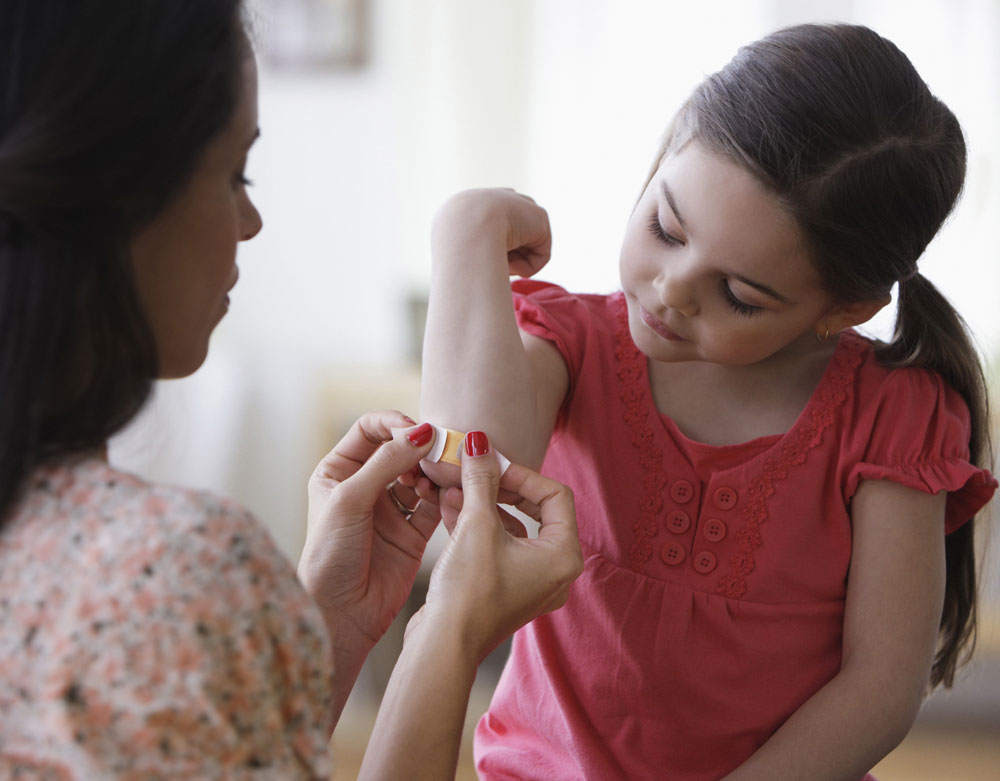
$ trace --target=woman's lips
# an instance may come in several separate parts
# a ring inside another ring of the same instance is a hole
[[[685,339],[674,332],[640,305],[640,316],[644,323],[653,331],[665,339],[673,341],[686,341]]]

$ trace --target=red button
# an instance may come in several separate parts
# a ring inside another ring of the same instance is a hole
[[[718,519],[709,519],[705,524],[703,528],[704,537],[711,542],[719,542],[726,536],[727,530],[726,524],[722,521]]]
[[[674,566],[681,564],[686,559],[686,553],[682,545],[674,542],[665,544],[661,551],[661,556],[664,562],[669,565]]]
[[[676,534],[682,534],[686,532],[690,526],[691,520],[689,515],[683,511],[675,510],[668,514],[666,522],[668,530]]]
[[[680,504],[684,504],[690,501],[694,495],[694,487],[689,481],[683,480],[678,480],[672,484],[670,491],[671,498],[676,502]]]
[[[701,551],[694,556],[693,563],[694,569],[701,574],[707,574],[713,571],[717,565],[717,559],[715,555],[708,551]]]
[[[730,510],[736,505],[738,497],[734,489],[727,487],[720,487],[714,493],[713,500],[717,508],[724,510]]]

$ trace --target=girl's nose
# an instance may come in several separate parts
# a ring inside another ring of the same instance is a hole
[[[663,271],[657,278],[654,284],[663,305],[678,312],[690,318],[698,312],[698,307],[692,283],[679,270],[675,269],[671,272]]]

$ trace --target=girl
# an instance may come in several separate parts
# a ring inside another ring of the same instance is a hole
[[[929,684],[950,684],[975,631],[974,516],[997,487],[988,471],[984,377],[959,316],[917,269],[918,258],[954,205],[964,178],[965,150],[959,124],[894,45],[865,27],[805,25],[782,30],[748,46],[697,88],[673,120],[627,227],[620,257],[621,291],[611,296],[575,295],[543,282],[515,282],[512,308],[507,274],[532,275],[549,259],[547,216],[530,200],[509,191],[472,191],[455,196],[439,213],[433,233],[434,267],[425,345],[422,414],[450,427],[484,425],[505,455],[533,464],[575,488],[586,567],[565,607],[520,631],[489,711],[476,729],[477,765],[483,778],[860,778],[906,735]],[[871,342],[851,330],[888,304],[893,284],[900,284],[895,335],[889,344]],[[450,477],[426,467],[436,482]]]
[[[141,409],[154,378],[186,376],[200,367],[237,279],[236,248],[262,228],[243,175],[249,148],[258,134],[256,72],[238,0],[0,0],[0,778],[329,778],[328,740],[365,657],[404,604],[439,513],[429,482],[409,475],[431,447],[433,431],[394,412],[365,415],[321,463],[310,480],[308,532],[297,575],[253,516],[229,501],[180,487],[152,484],[107,463],[106,441]],[[404,646],[364,767],[365,778],[401,777],[416,765],[425,779],[453,777],[469,691],[480,657],[525,621],[560,604],[581,565],[569,490],[522,467],[511,467],[504,484],[538,506],[548,532],[533,545],[505,534],[496,510],[499,471],[484,435],[472,435],[464,466],[467,495],[459,528],[432,575],[426,606],[411,623]]]

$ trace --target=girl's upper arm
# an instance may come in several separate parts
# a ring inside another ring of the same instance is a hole
[[[543,453],[552,434],[560,410],[565,401],[569,388],[569,372],[565,361],[559,350],[552,342],[523,331],[519,332],[531,365],[536,392],[536,420],[538,425],[537,440]],[[537,468],[540,463],[536,465],[528,465]]]
[[[848,582],[844,632],[842,671],[857,672],[869,678],[887,707],[893,702],[915,715],[926,690],[935,653],[942,611],[945,579],[944,521],[946,493],[929,494],[886,480],[862,481],[852,501],[853,548]]]

